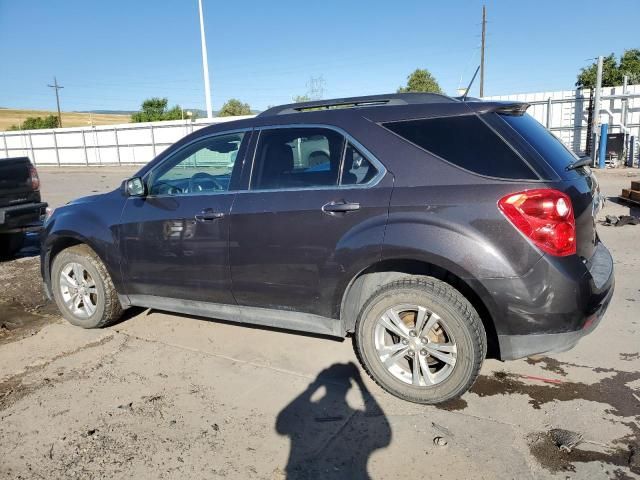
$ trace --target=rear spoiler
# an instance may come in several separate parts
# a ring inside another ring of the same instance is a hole
[[[526,111],[531,104],[522,102],[524,103],[513,103],[505,105],[496,109],[496,113],[505,115],[522,116]]]
[[[503,115],[522,116],[530,106],[530,104],[525,102],[486,101],[472,101],[466,103],[470,109],[477,113],[489,113],[494,112]]]

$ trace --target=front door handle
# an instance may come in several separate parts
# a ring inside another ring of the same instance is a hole
[[[199,213],[195,215],[196,221],[201,222],[208,222],[216,220],[220,218],[224,217],[224,213],[217,212],[210,208],[206,208]]]
[[[336,213],[346,213],[361,209],[360,208],[360,204],[355,202],[347,202],[343,200],[336,202],[330,202],[326,204],[322,207],[322,211],[329,214]]]

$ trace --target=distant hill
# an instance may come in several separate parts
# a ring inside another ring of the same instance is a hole
[[[93,121],[93,125],[106,125],[126,123],[130,123],[130,114],[79,112],[62,112],[62,127],[89,126]],[[50,115],[57,115],[56,111],[14,109],[4,108],[0,107],[0,130],[7,130],[13,125],[18,125],[24,121],[27,117],[44,117]]]
[[[114,124],[129,123],[131,114],[136,111],[122,110],[92,110],[88,111],[68,112],[62,112],[62,122],[64,127],[89,126],[93,121],[93,125],[109,125]],[[44,117],[50,115],[57,115],[57,111],[13,109],[0,106],[0,131],[7,130],[13,125],[17,125],[21,123],[28,117]],[[201,109],[196,109],[184,108],[185,112],[190,111],[195,113],[198,118],[206,118],[206,112]],[[252,114],[259,114],[260,110],[252,110]],[[218,115],[218,111],[213,112],[214,117]]]
[[[77,113],[90,113],[97,114],[118,115],[127,115],[129,116],[137,111],[134,110],[91,110],[87,111],[81,111]]]

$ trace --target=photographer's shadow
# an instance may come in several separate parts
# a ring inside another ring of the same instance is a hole
[[[283,409],[278,416],[276,423],[277,433],[291,437],[290,453],[286,469],[287,479],[368,479],[367,462],[373,452],[390,444],[392,434],[388,421],[382,410],[365,386],[358,369],[353,363],[333,365],[322,371],[306,390]],[[353,385],[359,389],[364,403],[364,409],[354,409],[347,403],[347,396]]]

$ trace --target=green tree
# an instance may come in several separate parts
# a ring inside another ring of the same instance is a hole
[[[407,85],[403,87],[398,88],[397,93],[417,92],[444,93],[436,80],[430,72],[426,69],[417,69],[407,77]]]
[[[309,95],[305,94],[303,95],[297,95],[292,98],[293,102],[296,103],[308,102],[311,101],[311,97]]]
[[[620,70],[623,75],[629,75],[629,84],[640,84],[640,49],[631,49],[624,52],[621,58],[620,63]]]
[[[58,116],[50,115],[43,118],[41,117],[27,117],[21,124],[17,125],[12,125],[8,130],[25,130],[42,129],[57,128],[59,125],[58,120]]]
[[[603,70],[602,87],[609,87],[623,84],[622,83],[622,76],[615,56],[613,53],[603,59]],[[596,84],[597,70],[597,61],[585,68],[582,68],[577,78],[576,86],[586,88],[594,88]]]
[[[131,115],[131,121],[134,123],[159,121],[170,120],[178,120],[182,118],[182,112],[180,106],[177,105],[168,110],[168,99],[166,98],[152,97],[144,101],[141,106],[141,110]]]
[[[248,103],[242,103],[239,99],[232,98],[225,103],[217,115],[221,117],[230,116],[251,115],[251,109]]]
[[[610,87],[622,85],[624,75],[628,75],[629,79],[629,84],[640,84],[640,49],[632,49],[624,51],[619,62],[613,53],[603,59],[603,70],[602,87]],[[597,70],[597,61],[587,67],[582,68],[577,77],[576,86],[586,88],[594,88],[596,84]]]

